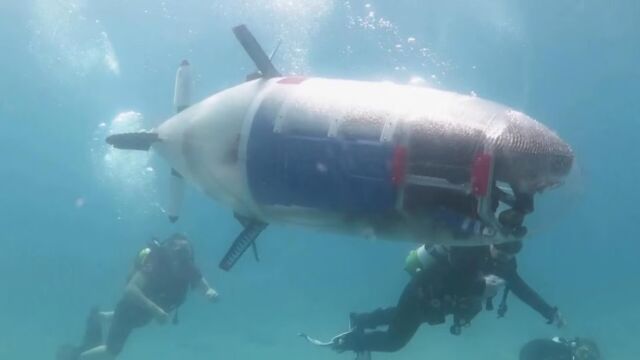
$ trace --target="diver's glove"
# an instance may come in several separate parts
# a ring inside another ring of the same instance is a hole
[[[527,233],[527,228],[523,225],[524,219],[524,215],[521,211],[514,209],[507,209],[499,214],[498,220],[499,222],[509,234],[517,239],[523,238]]]
[[[497,295],[500,289],[504,287],[505,283],[504,279],[501,278],[495,275],[489,274],[491,275],[484,276],[484,280],[485,284],[484,291],[482,297],[483,299],[487,299],[492,298]]]
[[[554,310],[553,315],[549,318],[547,322],[548,324],[556,326],[558,328],[562,328],[566,326],[566,321],[562,315],[559,311],[557,307],[555,307]]]

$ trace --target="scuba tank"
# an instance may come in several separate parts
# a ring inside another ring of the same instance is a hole
[[[475,298],[471,297],[453,296],[449,294],[441,294],[442,298],[438,298],[430,299],[429,306],[433,308],[435,302],[440,305],[436,306],[443,312],[440,322],[444,322],[447,314],[453,315],[453,323],[449,328],[451,335],[460,335],[463,327],[469,326],[471,321],[482,309],[482,302]],[[441,268],[437,272],[442,272],[441,275],[446,275],[446,271],[450,271],[451,267],[451,262],[449,250],[445,247],[440,245],[429,246],[423,245],[418,248],[410,252],[405,261],[405,269],[412,277],[419,276],[428,270],[432,272],[435,267]]]
[[[155,236],[143,249],[139,251],[134,261],[134,266],[128,277],[128,282],[135,272],[143,269],[148,262],[153,262],[156,266],[152,268],[153,277],[159,277],[174,276],[169,269],[170,264],[176,257],[183,261],[193,263],[193,252],[190,244],[186,247],[180,247],[174,250],[171,245],[173,241],[180,238],[187,239],[179,234],[175,234],[160,242]],[[163,309],[169,312],[173,311],[172,324],[177,325],[179,322],[179,308],[183,301],[180,301],[169,309]]]
[[[447,248],[441,245],[423,245],[414,250],[411,250],[405,260],[405,265],[404,270],[412,276],[414,276],[430,268],[439,267],[450,262],[449,259],[449,252]]]
[[[442,269],[445,273],[451,271],[473,271],[474,268],[464,270],[464,266],[470,264],[476,257],[475,252],[452,253],[447,247],[440,245],[433,245],[431,246],[423,245],[414,250],[411,250],[405,260],[405,265],[404,270],[413,277],[418,276],[428,269],[432,269],[436,266]],[[485,282],[487,281],[487,276],[497,278],[492,282],[495,289],[490,295],[479,293],[477,297],[471,296],[453,296],[449,302],[450,310],[453,315],[453,324],[450,328],[451,334],[459,335],[462,328],[468,326],[470,322],[482,309],[483,298],[486,299],[485,309],[489,311],[494,309],[493,301],[502,286],[502,293],[499,305],[497,311],[498,318],[504,317],[507,311],[507,301],[510,290],[508,286],[502,279],[495,277],[495,275],[488,274],[483,277]],[[500,279],[499,283],[495,282]],[[485,283],[485,287],[489,285]]]
[[[416,275],[424,269],[427,265],[429,261],[432,261],[432,256],[427,250],[425,245],[423,245],[418,248],[410,251],[405,261],[405,265],[404,270],[411,275]]]

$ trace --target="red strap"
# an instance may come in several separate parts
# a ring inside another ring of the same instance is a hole
[[[482,197],[487,195],[489,187],[489,183],[491,172],[492,156],[489,154],[478,154],[475,158],[472,166],[471,179],[472,191],[475,196]]]
[[[396,146],[393,153],[392,166],[392,175],[391,180],[394,185],[400,185],[404,182],[405,178],[407,150],[404,146]]]
[[[299,84],[307,79],[303,76],[288,76],[290,77],[285,77],[279,80],[277,83],[282,84]]]

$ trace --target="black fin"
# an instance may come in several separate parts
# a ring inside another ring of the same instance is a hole
[[[263,74],[259,71],[254,71],[246,76],[245,81],[250,81],[264,77],[263,76]],[[282,40],[280,40],[274,49],[268,59],[272,62],[274,57],[278,51],[282,42]]]
[[[119,149],[130,150],[138,150],[147,151],[155,141],[156,142],[160,140],[158,134],[151,132],[138,132],[136,133],[125,133],[112,135],[107,137],[106,140],[107,143]]]
[[[234,216],[240,223],[245,228],[250,225],[253,221],[251,218],[241,215],[237,213],[234,213]],[[254,257],[256,261],[256,262],[260,262],[260,260],[256,242],[254,240],[251,245]]]
[[[274,66],[269,57],[264,51],[253,35],[245,25],[240,25],[233,28],[234,34],[256,66],[261,73],[263,77],[268,78],[279,77],[281,75]]]
[[[252,248],[255,260],[257,261],[255,262],[260,262],[260,260],[259,255],[257,247],[255,240],[252,244]]]
[[[59,347],[56,353],[56,360],[77,360],[82,352],[89,350],[102,344],[103,342],[102,325],[100,319],[99,308],[94,306],[91,310],[86,320],[85,328],[85,332],[83,336],[82,344],[78,346],[66,344]]]
[[[242,256],[247,249],[251,246],[263,230],[266,228],[267,224],[256,220],[250,220],[245,226],[244,230],[238,235],[218,266],[225,271],[229,271]]]

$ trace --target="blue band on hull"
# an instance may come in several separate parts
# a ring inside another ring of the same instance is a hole
[[[393,209],[396,201],[397,190],[392,181],[393,145],[378,142],[353,139],[347,140],[336,138],[309,136],[298,134],[274,133],[274,125],[277,114],[284,100],[277,97],[267,97],[259,107],[254,118],[247,146],[247,170],[249,186],[255,201],[262,205],[271,205],[298,206],[331,211],[368,214],[385,212]]]

